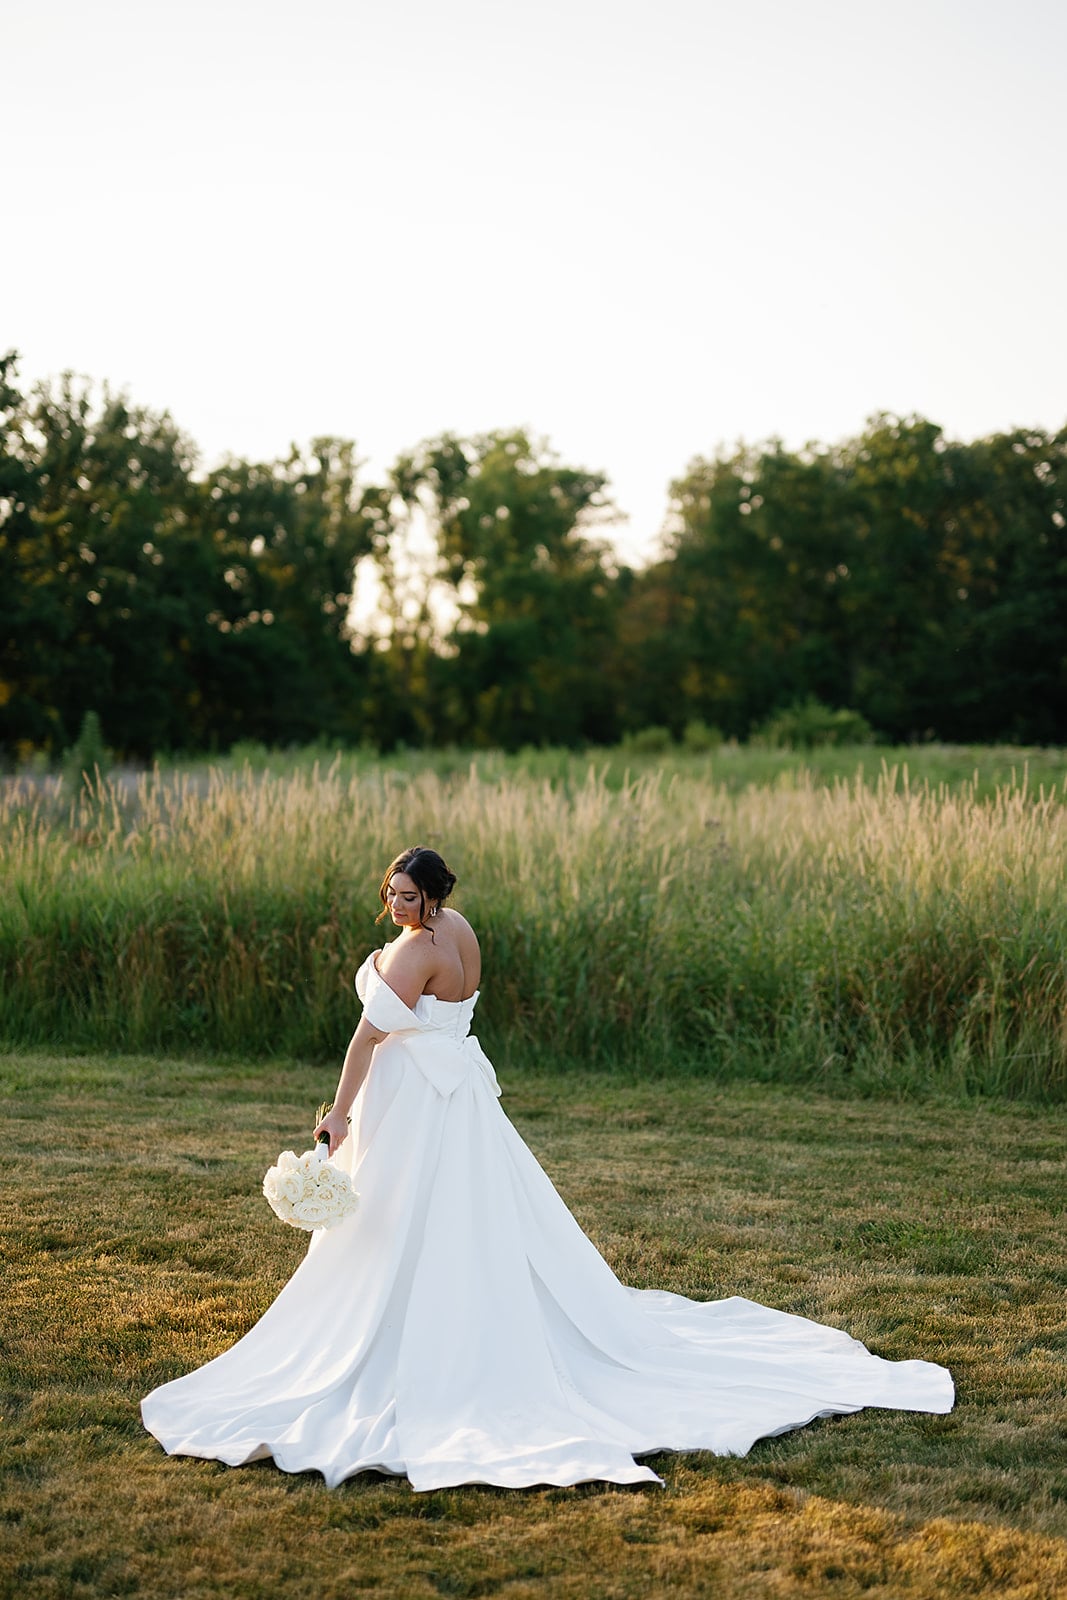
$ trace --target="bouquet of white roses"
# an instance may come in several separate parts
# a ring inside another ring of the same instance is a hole
[[[283,1151],[264,1176],[263,1193],[277,1216],[288,1225],[308,1231],[333,1227],[355,1210],[358,1199],[347,1174],[332,1165],[328,1157],[329,1140],[321,1137],[315,1147],[298,1156],[292,1151]],[[328,1107],[320,1110],[320,1120]]]

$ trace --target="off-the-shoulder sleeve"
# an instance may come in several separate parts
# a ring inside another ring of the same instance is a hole
[[[446,1098],[462,1083],[472,1078],[484,1082],[495,1096],[501,1092],[491,1065],[474,1036],[469,1034],[459,1037],[407,1007],[379,973],[371,955],[356,976],[357,991],[363,1003],[363,1016],[377,1029],[394,1037],[431,1085]],[[476,996],[467,1002],[447,1003],[446,1009],[451,1012],[461,1007],[467,1028]]]
[[[353,980],[357,995],[361,1002],[364,1000],[370,976],[373,972],[376,976],[376,969],[374,961],[374,952],[372,951],[365,959],[357,971]]]
[[[361,994],[364,1016],[376,1027],[386,1032],[421,1028],[419,1020],[379,974],[372,961],[366,976]]]

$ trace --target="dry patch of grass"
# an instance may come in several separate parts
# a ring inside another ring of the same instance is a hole
[[[147,1389],[227,1347],[269,1303],[301,1254],[302,1240],[276,1223],[257,1191],[265,1167],[283,1145],[298,1144],[329,1081],[320,1072],[146,1059],[20,1057],[1,1058],[4,1139],[0,1591],[33,1600],[140,1594],[156,1597],[353,1596],[646,1597],[1004,1597],[1045,1600],[1067,1590],[1063,1158],[1067,1113],[1018,1108],[847,1102],[772,1088],[544,1076],[505,1083],[507,1109],[591,1234],[625,1280],[710,1298],[735,1292],[848,1328],[884,1356],[936,1358],[956,1373],[960,1404],[948,1418],[867,1410],[761,1443],[742,1461],[695,1455],[656,1458],[667,1490],[601,1487],[514,1493],[474,1487],[416,1497],[404,1482],[366,1475],[330,1492],[317,1476],[285,1477],[268,1463],[238,1470],[165,1456],[140,1427],[136,1402]]]

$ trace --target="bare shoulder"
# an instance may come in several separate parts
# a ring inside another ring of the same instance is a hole
[[[433,921],[433,927],[410,928],[383,949],[378,966],[379,975],[409,1008],[413,1008],[421,995],[429,993],[446,1000],[463,999],[478,987],[481,969],[479,944],[472,928],[462,915],[449,908],[442,908]]]
[[[445,919],[445,926],[456,940],[461,948],[465,946],[472,950],[478,950],[478,942],[477,937],[471,925],[463,915],[453,908],[449,907],[442,907],[438,914],[438,920]]]
[[[377,970],[388,985],[410,1009],[424,991],[436,968],[437,958],[429,934],[420,929],[402,935],[385,946],[378,961]]]

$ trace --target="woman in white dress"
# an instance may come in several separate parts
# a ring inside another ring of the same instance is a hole
[[[938,1413],[951,1410],[954,1390],[948,1370],[924,1361],[888,1362],[837,1330],[736,1297],[708,1302],[623,1286],[581,1230],[500,1107],[495,1073],[470,1030],[480,979],[479,943],[467,919],[445,904],[456,880],[436,851],[417,845],[398,856],[385,875],[379,897],[401,935],[365,961],[355,979],[364,1012],[346,1053],[333,1108],[315,1131],[329,1136],[331,1157],[350,1174],[361,1199],[356,1211],[333,1229],[314,1233],[306,1257],[265,1315],[237,1344],[205,1366],[154,1391],[141,1403],[145,1425],[169,1451],[238,1464],[270,1456],[285,1471],[319,1470],[331,1486],[365,1469],[407,1476],[417,1491],[479,1481],[502,1486],[660,1481],[637,1457],[664,1450],[745,1454],[757,1439],[801,1426],[816,1417],[877,1406]]]

